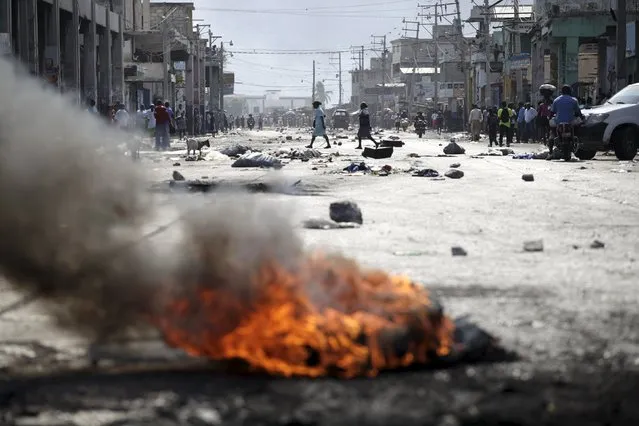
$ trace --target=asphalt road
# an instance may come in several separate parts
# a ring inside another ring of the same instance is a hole
[[[205,177],[232,182],[265,181],[291,182],[301,179],[300,187],[317,192],[311,195],[262,194],[257,196],[279,203],[291,212],[291,221],[296,225],[309,218],[327,218],[331,201],[354,200],[363,211],[364,223],[361,228],[333,230],[299,229],[309,248],[336,251],[357,259],[364,265],[411,276],[439,296],[447,312],[454,317],[469,315],[477,324],[499,338],[505,347],[518,353],[522,360],[507,366],[477,366],[479,377],[516,377],[519,383],[530,383],[536,377],[559,377],[581,377],[581,384],[552,403],[559,422],[575,418],[562,402],[579,399],[583,410],[602,397],[595,392],[608,377],[634,378],[639,369],[639,317],[637,313],[639,274],[639,163],[619,162],[614,156],[598,155],[594,160],[570,162],[514,159],[509,156],[476,156],[488,150],[486,144],[459,139],[467,154],[450,157],[439,156],[451,135],[431,135],[421,141],[413,134],[399,134],[407,144],[385,160],[364,160],[351,139],[338,140],[344,144],[328,150],[319,149],[325,156],[305,162],[293,160],[280,171],[230,168],[231,159],[219,158],[209,161],[185,162],[180,151],[163,154],[143,151],[140,166],[146,169],[150,184],[169,179],[173,170],[179,170],[187,179]],[[39,364],[63,366],[81,358],[86,343],[63,331],[52,329],[45,311],[35,304],[0,315],[0,367],[5,367],[7,382],[21,369]],[[266,150],[301,148],[309,141],[305,133],[247,132],[211,140],[213,150],[238,142]],[[465,177],[457,180],[414,177],[409,169],[434,169],[444,174],[452,163],[459,163]],[[205,203],[210,194],[162,194],[169,221],[174,213],[171,204]],[[346,165],[363,160],[375,169],[388,164],[393,170],[388,176],[341,172]],[[627,407],[605,417],[610,424],[624,424],[627,419],[639,419],[636,407]],[[536,401],[549,385],[545,382],[516,397],[519,404]],[[403,424],[439,424],[449,418],[424,408],[422,423],[404,419]],[[450,373],[454,379],[459,373],[467,377],[453,387],[448,379],[424,392],[464,387],[469,379],[463,368]],[[522,417],[526,412],[492,402],[491,412]],[[0,299],[5,306],[20,297],[5,286],[0,288]],[[543,252],[525,252],[525,241],[543,240]],[[618,393],[618,399],[637,398],[639,388],[631,386]],[[513,145],[515,153],[538,151],[539,145]],[[378,412],[377,423],[358,417],[361,424],[394,424]],[[462,246],[469,254],[464,257],[451,255],[451,246]],[[458,424],[498,424],[461,421],[465,417],[451,408]],[[31,403],[45,411],[45,397],[35,397]],[[556,424],[549,420],[528,423],[522,419],[509,424]],[[389,380],[410,382],[416,379],[399,375]],[[427,372],[419,379],[427,381],[441,373]],[[523,182],[522,174],[533,173],[535,182]],[[113,416],[92,424],[116,424]],[[318,413],[314,424],[330,424]],[[51,410],[79,410],[54,404]],[[90,424],[68,416],[70,424]],[[293,141],[284,141],[279,135],[294,135]],[[538,407],[533,404],[528,409],[532,416]],[[40,423],[19,424],[56,424],[40,418]],[[596,239],[605,246],[590,247]],[[296,411],[287,405],[281,412]],[[587,418],[597,425],[595,414]],[[71,399],[82,398],[78,390]],[[337,386],[323,382],[316,386]],[[362,397],[365,405],[373,401]]]

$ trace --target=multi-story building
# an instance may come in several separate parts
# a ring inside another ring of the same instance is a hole
[[[370,58],[370,69],[360,69],[351,71],[351,103],[357,107],[363,102],[367,103],[372,112],[376,112],[383,106],[389,108],[396,108],[397,97],[403,89],[403,83],[397,83],[392,81],[391,74],[391,62],[389,57],[385,61],[381,58]]]
[[[33,75],[44,78],[61,91],[74,93],[79,101],[86,98],[95,99],[102,108],[115,102],[125,100],[123,53],[125,34],[125,12],[132,9],[126,7],[127,0],[79,0],[75,1],[61,0],[0,0],[0,43],[5,53],[17,57]]]
[[[419,106],[436,100],[440,104],[452,106],[456,105],[456,99],[465,97],[465,85],[466,79],[464,69],[461,41],[455,34],[454,26],[440,25],[432,38],[418,39],[403,38],[391,41],[392,50],[391,75],[393,82],[403,85],[403,92],[399,98],[399,103],[404,107]]]

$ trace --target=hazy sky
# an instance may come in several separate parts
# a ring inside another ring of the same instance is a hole
[[[415,20],[418,13],[418,2],[414,0],[371,0],[367,3],[362,0],[272,0],[268,1],[248,0],[195,0],[195,19],[202,19],[201,24],[210,24],[214,35],[222,35],[227,50],[234,52],[227,69],[236,73],[235,93],[260,95],[269,89],[281,89],[283,94],[312,96],[312,60],[316,61],[316,78],[325,82],[328,91],[332,91],[332,103],[338,99],[337,56],[323,53],[301,54],[301,50],[348,51],[342,54],[342,72],[344,102],[350,98],[350,71],[354,66],[350,46],[365,45],[367,66],[369,58],[380,54],[372,51],[372,35],[380,36],[387,35],[388,41],[404,35],[402,19]],[[290,50],[299,52],[292,54],[266,54],[242,53],[255,50],[259,52]],[[460,0],[463,18],[468,16],[471,5],[470,0]],[[433,0],[425,0],[421,4],[432,4]],[[473,29],[466,24],[464,33]],[[233,47],[228,45],[232,39]]]

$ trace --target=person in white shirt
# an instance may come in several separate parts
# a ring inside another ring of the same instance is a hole
[[[120,103],[117,107],[118,109],[115,114],[114,119],[117,125],[120,129],[124,130],[128,129],[129,125],[130,118],[129,114],[124,105]]]
[[[471,136],[473,141],[479,141],[483,117],[482,111],[476,106],[478,105],[473,105],[473,109],[471,110],[469,115],[470,127]]]
[[[525,122],[524,143],[528,143],[531,138],[533,142],[536,140],[536,134],[535,125],[537,114],[536,109],[532,107],[530,103],[527,103],[525,106],[524,118]]]

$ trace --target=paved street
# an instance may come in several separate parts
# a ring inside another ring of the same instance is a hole
[[[363,158],[352,140],[338,140],[344,144],[323,151],[324,157],[304,162],[293,160],[277,173],[259,169],[232,169],[232,159],[186,162],[179,151],[163,154],[144,152],[141,166],[147,170],[150,184],[170,179],[173,170],[178,170],[188,179],[203,177],[231,181],[300,181],[301,188],[313,188],[319,193],[311,196],[263,194],[255,196],[275,200],[291,212],[291,222],[297,225],[307,218],[328,218],[328,204],[338,200],[354,200],[363,210],[364,224],[360,229],[324,230],[299,229],[309,246],[343,253],[368,266],[412,276],[440,297],[448,313],[454,317],[469,315],[479,325],[501,339],[503,345],[521,355],[523,360],[508,367],[528,371],[547,371],[557,375],[581,363],[597,368],[613,359],[623,359],[626,373],[639,368],[639,320],[637,316],[639,263],[639,163],[621,163],[613,156],[598,155],[594,160],[570,162],[514,159],[510,156],[476,156],[488,150],[485,143],[470,143],[463,137],[459,139],[467,154],[443,157],[439,156],[451,135],[433,136],[420,140],[414,135],[400,134],[407,145],[396,149],[392,159],[363,161],[374,168],[389,164],[393,169],[389,176],[341,173],[344,167]],[[57,364],[81,356],[84,344],[66,333],[50,328],[46,314],[36,304],[0,315],[0,341],[11,341],[11,345],[0,343],[0,363],[7,367],[20,363],[57,358]],[[275,131],[246,133],[212,140],[213,150],[237,142],[268,150],[302,148],[309,140],[280,142]],[[459,180],[413,177],[407,169],[435,169],[443,175],[452,163],[460,163],[465,176]],[[172,218],[172,203],[204,203],[214,194],[162,195],[167,208],[167,222]],[[524,242],[543,239],[543,252],[524,252]],[[4,286],[0,298],[5,306],[19,297]],[[516,154],[541,150],[538,145],[513,145]],[[452,246],[462,246],[468,253],[467,257],[451,256]],[[521,175],[532,172],[535,182],[523,182]],[[595,239],[605,244],[604,248],[590,248]],[[40,348],[16,343],[41,343]]]

